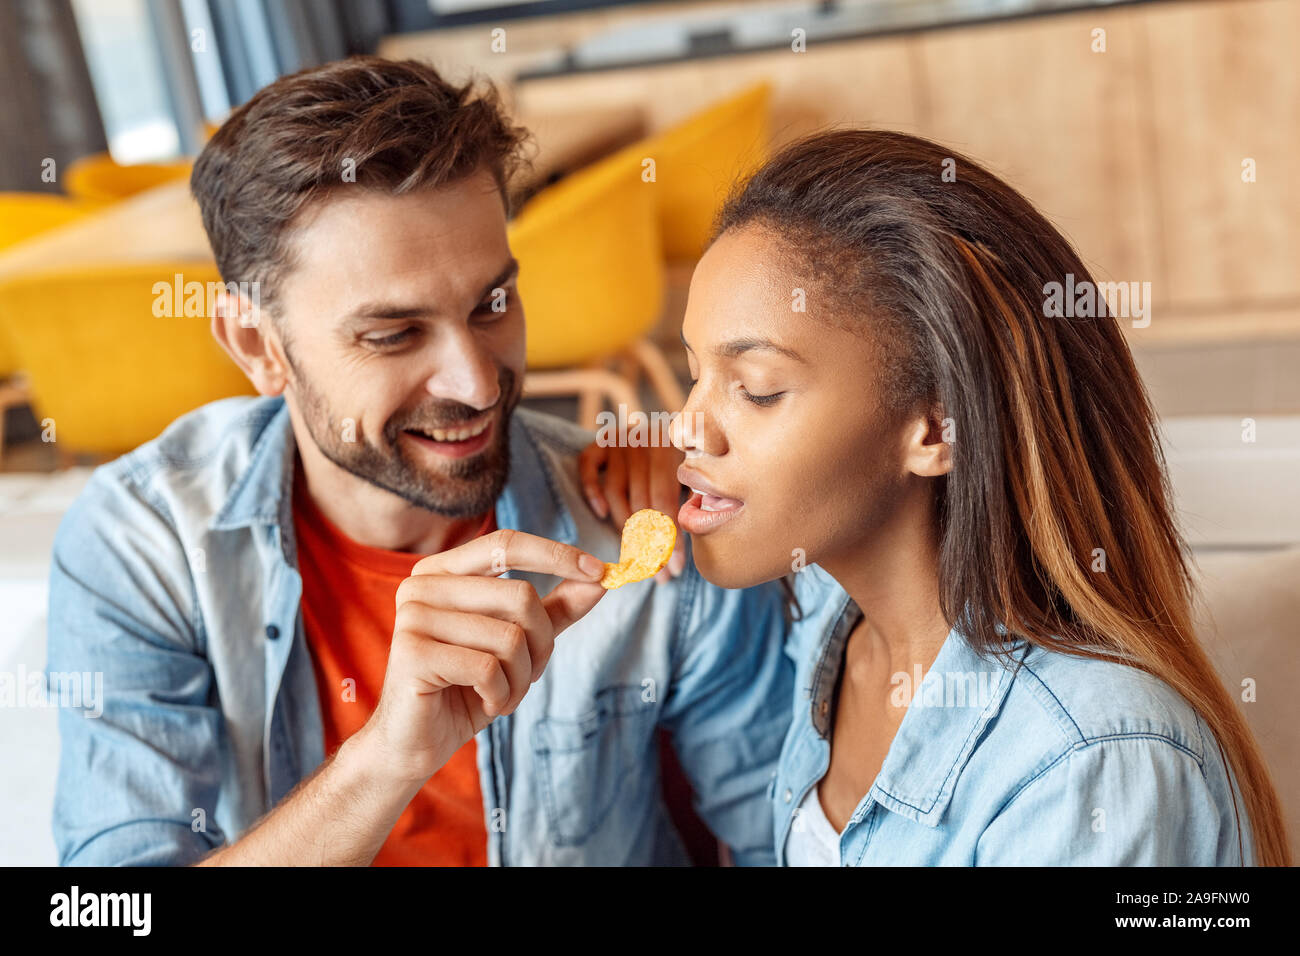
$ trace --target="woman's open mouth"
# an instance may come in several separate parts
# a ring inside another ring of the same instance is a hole
[[[441,429],[419,430],[405,430],[404,434],[420,445],[443,457],[460,458],[474,454],[486,448],[492,436],[494,418],[490,417],[476,424]]]
[[[683,463],[678,469],[677,475],[679,482],[691,489],[691,497],[679,508],[678,525],[690,534],[704,534],[715,530],[735,517],[744,508],[744,501],[720,494],[721,490]]]
[[[703,534],[713,531],[733,518],[743,509],[744,503],[736,499],[722,498],[692,489],[692,495],[680,508],[677,523],[690,534]]]

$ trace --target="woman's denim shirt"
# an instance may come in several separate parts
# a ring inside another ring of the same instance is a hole
[[[871,788],[856,807],[839,839],[841,865],[1240,865],[1254,862],[1251,831],[1242,796],[1206,723],[1170,686],[1137,668],[1050,651],[1017,640],[1005,665],[980,659],[954,629],[918,688],[915,674],[897,680],[896,691],[910,694],[911,703]],[[835,689],[848,636],[862,614],[847,593],[822,569],[812,564],[796,575],[796,591],[804,613],[787,646],[796,666],[795,712],[772,786],[776,854],[781,864],[802,800],[829,767]],[[1239,843],[1233,799],[1243,832]]]

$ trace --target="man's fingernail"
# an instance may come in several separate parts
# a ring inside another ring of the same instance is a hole
[[[592,555],[587,554],[583,554],[579,560],[579,564],[582,569],[590,575],[603,575],[604,571],[604,563]]]

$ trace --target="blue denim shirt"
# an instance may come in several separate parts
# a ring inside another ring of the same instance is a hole
[[[1251,830],[1236,778],[1227,771],[1214,737],[1195,711],[1170,686],[1135,667],[1052,652],[1017,639],[1005,664],[980,659],[954,629],[919,686],[910,674],[911,702],[874,783],[853,812],[838,841],[841,865],[1240,865],[1254,860]],[[784,866],[786,843],[805,795],[821,780],[829,765],[834,694],[848,636],[862,613],[841,586],[822,569],[813,564],[796,575],[796,592],[806,616],[796,624],[788,649],[796,665],[796,711],[772,785],[777,860]],[[1242,843],[1239,847],[1233,798],[1241,819]],[[900,678],[895,690],[910,689]]]
[[[61,864],[185,864],[238,837],[325,759],[318,691],[302,625],[291,500],[295,446],[286,404],[278,398],[226,398],[181,417],[158,438],[96,470],[55,535],[50,588],[48,672],[103,672],[103,714],[96,719],[70,709],[60,710],[61,755],[52,826]],[[560,637],[547,669],[513,714],[498,718],[475,737],[490,864],[679,864],[689,862],[660,797],[657,728],[666,727],[696,795],[696,810],[742,865],[774,863],[767,789],[790,718],[794,671],[782,648],[786,628],[778,586],[726,592],[703,581],[690,565],[672,584],[641,583],[615,590]],[[510,423],[511,473],[497,506],[497,524],[580,546],[606,561],[618,560],[619,533],[583,503],[575,457],[593,436],[571,424],[520,407]],[[548,592],[554,578],[510,571]]]

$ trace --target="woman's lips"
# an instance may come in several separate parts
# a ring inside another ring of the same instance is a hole
[[[705,534],[713,531],[728,522],[743,510],[744,503],[737,500],[720,498],[693,490],[690,498],[681,506],[678,516],[678,525],[691,534]]]
[[[701,476],[683,464],[678,471],[678,480],[691,489],[692,495],[679,511],[678,522],[688,533],[701,534],[715,530],[730,520],[744,508],[744,502],[726,495]]]

